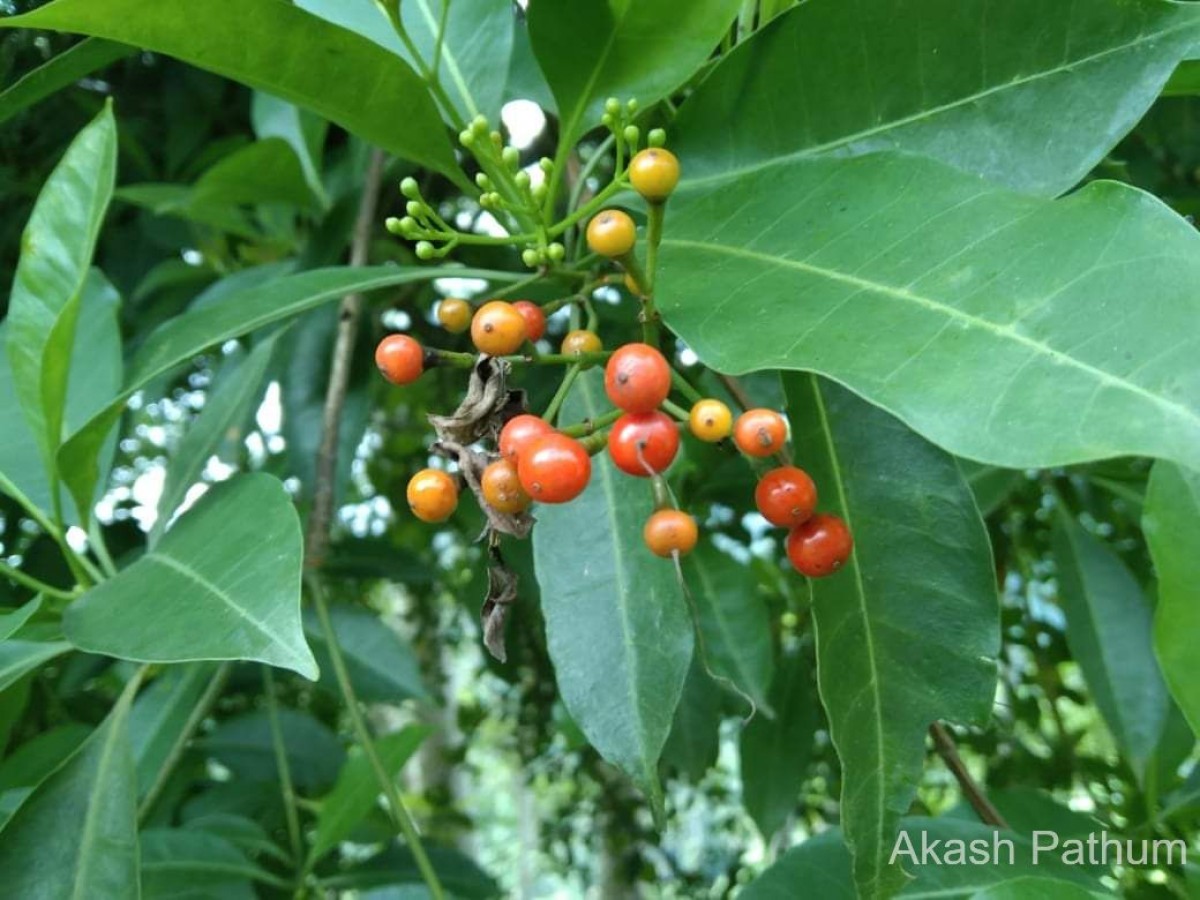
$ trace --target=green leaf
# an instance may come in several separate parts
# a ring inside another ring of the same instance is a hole
[[[139,897],[135,767],[126,729],[131,695],[127,692],[77,753],[34,791],[5,826],[0,844],[0,872],[4,872],[4,890],[9,896],[27,898]]]
[[[994,659],[1000,644],[997,593],[989,540],[971,494],[954,461],[888,415],[832,383],[809,375],[784,378],[795,446],[806,448],[805,462],[821,493],[820,509],[843,516],[855,539],[854,554],[837,574],[811,582],[820,692],[843,771],[841,818],[854,859],[855,881],[864,896],[885,896],[903,884],[904,874],[888,860],[900,818],[909,809],[923,768],[927,727],[936,719],[985,722],[990,714],[996,674]]]
[[[1064,512],[1059,515],[1053,531],[1053,548],[1058,570],[1058,598],[1067,618],[1066,634],[1072,657],[1078,662],[1093,698],[1113,734],[1140,778],[1145,776],[1145,769],[1158,743],[1167,714],[1168,695],[1154,656],[1151,609],[1137,581],[1115,552],[1093,537]]]
[[[139,798],[144,798],[161,777],[189,724],[198,711],[198,706],[217,674],[218,666],[210,663],[195,663],[170,667],[143,690],[133,705],[129,719],[129,732],[138,775]]]
[[[69,606],[62,620],[66,636],[76,647],[97,653],[146,662],[179,662],[209,660],[253,660],[290,669],[313,681],[318,677],[318,667],[304,639],[300,618],[302,537],[298,517],[281,482],[264,474],[249,474],[213,487],[167,532],[155,548],[113,578],[93,588]]]
[[[670,732],[662,751],[662,763],[676,767],[694,783],[699,783],[709,769],[716,764],[719,752],[719,732],[722,710],[722,695],[716,684],[704,670],[698,654],[694,654],[680,700],[676,708]]]
[[[1062,864],[1054,853],[1041,852],[1035,865],[1030,840],[1013,832],[997,831],[989,826],[948,817],[936,819],[913,817],[902,820],[905,838],[896,842],[899,858],[911,862],[910,846],[920,858],[923,833],[941,862],[911,867],[917,876],[900,893],[901,897],[958,900],[1018,878],[1035,876],[1099,889],[1099,883],[1072,866]],[[833,828],[789,850],[740,895],[745,900],[792,900],[798,884],[824,900],[854,900],[857,896],[881,897],[885,894],[857,894],[851,877],[849,854],[838,830]],[[1003,843],[988,862],[972,863],[968,854],[963,865],[945,862],[954,842],[983,841],[990,855],[997,839],[1013,842],[1011,852]],[[1025,898],[1056,895],[1025,894]]]
[[[716,548],[708,541],[704,541],[686,559],[683,566],[685,579],[693,594],[702,644],[698,651],[705,653],[704,661],[714,674],[730,681],[751,698],[762,714],[773,715],[767,695],[775,669],[769,617],[765,601],[753,588],[753,581],[747,567]]]
[[[421,884],[424,880],[410,852],[406,847],[394,846],[358,865],[338,874],[322,879],[322,886],[332,890],[355,889],[363,890],[393,885]],[[464,900],[487,900],[501,895],[500,889],[494,880],[472,860],[457,850],[435,846],[427,846],[427,855],[444,888],[454,897]]]
[[[121,391],[62,447],[59,460],[60,470],[77,503],[85,506],[94,492],[100,474],[94,460],[101,444],[121,416],[126,400],[138,389],[210,347],[290,317],[353,292],[361,292],[447,276],[518,280],[520,275],[451,267],[405,268],[382,266],[356,268],[336,267],[277,277],[265,284],[257,283],[229,293],[212,294],[215,298],[167,322],[146,338],[129,368]]]
[[[5,690],[25,674],[37,668],[46,662],[72,649],[71,645],[65,642],[42,642],[10,639],[0,642],[0,691]]]
[[[1080,885],[1056,879],[1031,875],[1001,882],[972,894],[972,900],[1025,900],[1034,896],[1040,900],[1093,900],[1097,897],[1114,896],[1105,892],[1092,891]]]
[[[136,52],[134,48],[113,42],[89,38],[70,47],[26,74],[0,93],[0,124],[95,71]]]
[[[1154,618],[1154,648],[1167,685],[1194,732],[1200,736],[1200,664],[1197,660],[1194,636],[1200,633],[1200,610],[1196,603],[1196,587],[1200,582],[1200,474],[1159,460],[1151,470],[1143,519],[1143,527],[1158,578],[1158,600]]]
[[[42,732],[13,750],[0,764],[0,792],[37,786],[69,757],[73,755],[93,732],[89,727],[76,723],[71,723],[54,727]]]
[[[255,91],[251,103],[251,117],[255,133],[260,141],[269,138],[278,138],[287,142],[300,162],[305,180],[313,194],[325,208],[330,202],[322,182],[321,169],[324,142],[330,125],[325,120],[294,105],[264,92]]]
[[[310,847],[309,858],[310,863],[320,859],[349,836],[357,825],[377,803],[380,788],[369,760],[356,747],[346,759],[333,790],[322,800],[316,823],[316,831]],[[376,740],[376,749],[385,770],[394,777],[433,729],[424,725],[414,725]]]
[[[1047,466],[1128,454],[1154,455],[1200,466],[1200,332],[1193,325],[1200,317],[1200,237],[1190,225],[1151,197],[1116,183],[1094,182],[1065,200],[1051,201],[1012,194],[928,160],[884,154],[860,158],[778,164],[673,198],[669,236],[664,239],[659,281],[664,319],[706,364],[731,374],[768,368],[812,370],[828,376],[889,411],[953,454],[1013,468]],[[1149,300],[1128,304],[1131,291]]]
[[[390,152],[453,177],[461,177],[447,135],[423,81],[406,65],[361,36],[342,30],[281,0],[163,0],[148,6],[140,0],[58,0],[33,12],[0,20],[0,27],[49,29],[106,38],[172,56],[309,109]]]
[[[116,160],[116,128],[109,104],[73,141],[41,191],[22,238],[22,249],[10,297],[6,334],[6,348],[17,396],[26,420],[41,451],[47,472],[54,472],[54,455],[63,437],[69,364],[80,307],[95,245],[113,189]]]
[[[605,453],[594,457],[591,481],[584,493],[569,504],[540,506],[533,535],[534,557],[546,625],[547,643],[561,695],[569,713],[601,756],[626,772],[660,810],[663,798],[657,774],[657,761],[669,732],[691,660],[693,639],[692,625],[672,562],[652,556],[642,541],[642,527],[653,506],[649,483],[619,473]],[[580,376],[562,409],[563,422],[598,418],[608,407],[599,369]]]
[[[16,609],[9,612],[0,613],[0,642],[7,640],[23,626],[40,608],[42,600],[40,595],[34,597]]]
[[[412,646],[394,630],[384,623],[374,611],[339,604],[331,608],[331,620],[355,691],[364,701],[394,703],[407,698],[433,702],[425,685]],[[314,613],[306,611],[304,618],[305,633],[322,672],[320,683],[334,694],[338,692],[324,635]]]
[[[1016,470],[999,468],[975,463],[968,460],[959,460],[959,465],[971,488],[981,512],[986,517],[1000,507],[1025,480],[1024,473]]]
[[[622,0],[573,0],[569,3],[534,3],[528,13],[528,28],[533,50],[555,96],[560,123],[559,142],[569,148],[581,134],[599,125],[607,97],[616,97],[622,102],[635,97],[644,108],[660,99],[689,79],[712,53],[739,11],[740,0]]]
[[[836,0],[810,0],[782,16],[724,59],[683,107],[672,135],[689,179],[705,179],[734,171],[749,172],[775,159],[856,154],[891,149],[929,156],[1022,191],[1055,195],[1081,180],[1148,110],[1179,59],[1188,54],[1200,36],[1200,19],[1189,5],[1152,0],[1075,4],[1013,0],[997,5],[984,0],[875,0],[861,5]]]
[[[186,431],[168,465],[166,478],[157,504],[157,517],[149,535],[149,546],[155,546],[165,530],[171,516],[183,503],[189,490],[199,479],[208,460],[225,439],[230,429],[245,421],[265,389],[264,379],[281,332],[276,333],[258,343],[244,361],[236,364],[232,372],[222,372],[219,382],[207,397],[203,410]]]
[[[795,809],[812,755],[816,731],[820,721],[820,707],[810,652],[801,651],[784,655],[771,688],[770,699],[776,718],[769,719],[760,713],[744,727],[741,734],[739,758],[744,806],[768,844]]]
[[[267,711],[255,711],[222,722],[195,745],[211,755],[241,778],[257,782],[278,782],[278,771]],[[292,776],[299,789],[319,790],[333,783],[344,763],[345,754],[335,735],[324,725],[309,714],[282,707],[279,711],[279,723]]]
[[[250,861],[236,845],[217,835],[199,829],[146,829],[140,834],[143,899],[150,900],[183,896],[194,896],[194,892],[203,892],[214,897],[227,896],[240,883],[251,881],[267,882],[281,887],[286,885],[257,864]]]
[[[212,813],[189,820],[183,824],[184,828],[212,833],[227,840],[253,854],[265,853],[284,863],[291,864],[290,858],[270,837],[262,825],[251,819],[228,813]]]
[[[439,67],[439,78],[460,120],[467,121],[483,114],[495,127],[503,104],[512,50],[515,15],[511,4],[497,0],[453,0],[449,5]],[[400,40],[387,17],[373,0],[297,0],[297,6],[373,41],[416,67],[418,62]],[[437,34],[445,0],[405,0],[399,6],[404,27],[425,64],[432,67]]]

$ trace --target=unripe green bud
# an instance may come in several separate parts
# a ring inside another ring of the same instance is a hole
[[[479,206],[484,209],[489,209],[491,205],[491,200],[492,194],[489,192],[483,192],[478,199]]]
[[[462,146],[469,147],[475,142],[475,135],[469,130],[464,130],[459,133],[459,141]]]
[[[529,173],[523,170],[517,172],[514,176],[514,181],[518,187],[524,190],[530,188],[531,180]]]
[[[623,131],[623,139],[633,148],[637,147],[640,134],[639,128],[635,125],[628,125]]]
[[[395,217],[388,217],[385,221],[385,227],[388,232],[395,235],[403,235],[404,233],[401,220]]]
[[[401,233],[406,236],[413,234],[418,228],[418,224],[416,220],[408,216],[406,216],[399,220],[399,226],[401,229]]]
[[[539,262],[539,256],[538,251],[532,248],[527,248],[522,253],[522,259],[525,265],[530,268],[534,268],[538,266]]]
[[[517,148],[509,146],[504,148],[502,152],[502,159],[505,164],[512,168],[518,167],[520,159],[520,153]]]
[[[630,114],[636,113],[639,107],[639,104],[636,98],[631,98],[627,101],[626,108]]]
[[[406,203],[406,213],[410,216],[419,218],[426,213],[427,209],[426,205],[419,201],[411,200]]]
[[[602,125],[610,129],[614,127],[616,119],[611,115],[606,113],[602,115],[601,120]]]
[[[419,186],[416,180],[410,176],[403,179],[400,185],[400,189],[402,194],[410,199],[416,200],[420,198]]]
[[[470,124],[470,130],[477,136],[482,136],[488,133],[488,123],[486,117],[480,114],[474,118]]]
[[[490,201],[493,206],[500,207],[504,205],[503,198],[500,193],[494,191],[490,193]]]
[[[552,260],[556,262],[562,261],[565,257],[565,247],[560,243],[554,242],[549,244],[546,250],[547,256]]]
[[[415,251],[418,258],[422,260],[431,260],[435,255],[435,248],[429,241],[421,241],[417,243]]]
[[[480,189],[485,191],[490,190],[492,184],[488,175],[483,172],[478,172],[475,177],[475,182]]]
[[[666,141],[666,133],[664,129],[656,128],[650,131],[648,135],[648,146],[657,148],[665,145]]]
[[[553,160],[548,157],[543,157],[539,159],[538,164],[542,171],[548,174],[552,172],[554,168]]]
[[[531,193],[535,201],[540,204],[544,201],[548,193],[548,185],[544,182],[543,182],[536,185],[531,188]]]
[[[610,97],[606,99],[605,106],[605,112],[612,116],[616,116],[620,113],[621,107],[619,100],[615,97]]]
[[[503,137],[499,131],[492,131],[490,135],[491,140],[494,147],[499,151],[503,146]]]

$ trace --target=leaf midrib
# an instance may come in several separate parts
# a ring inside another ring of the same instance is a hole
[[[458,64],[457,59],[452,50],[450,41],[443,39],[441,53],[452,76],[459,94],[466,105],[469,116],[473,118],[479,114],[479,109]],[[427,25],[435,36],[435,41],[439,23],[425,0],[414,0]],[[445,4],[449,4],[452,0],[441,0]]]
[[[992,333],[1000,339],[1021,345],[1048,359],[1084,372],[1099,381],[1140,396],[1174,416],[1178,416],[1200,429],[1200,416],[1184,405],[1154,393],[1139,385],[1054,348],[1044,342],[1023,334],[1010,325],[999,325],[978,316],[967,313],[939,300],[909,290],[839,271],[766,253],[702,241],[664,238],[663,244],[744,258],[798,271],[853,287],[859,290],[880,294],[923,307],[974,328]]]
[[[938,116],[953,109],[975,103],[983,99],[1010,89],[1020,88],[1042,79],[1065,73],[1115,54],[1129,51],[1143,44],[1162,39],[1181,31],[1197,28],[1197,21],[1193,19],[1174,26],[1139,37],[1134,40],[1025,76],[975,92],[945,103],[822,143],[807,146],[790,153],[767,158],[748,165],[724,169],[709,175],[684,180],[684,184],[690,187],[756,171],[783,160],[793,160],[815,155],[849,145],[867,138]]]
[[[114,711],[115,715],[104,741],[96,771],[96,776],[88,793],[88,805],[77,856],[71,894],[72,900],[87,900],[87,895],[80,892],[88,866],[85,856],[86,849],[93,839],[96,826],[96,812],[101,791],[109,789],[109,779],[105,777],[119,736],[118,729],[124,726],[124,718],[127,713],[128,707],[124,705],[126,701],[122,698]]]
[[[870,670],[870,687],[875,701],[872,707],[876,742],[876,751],[880,773],[879,787],[876,791],[876,822],[882,823],[885,816],[883,787],[885,780],[883,776],[884,767],[881,761],[885,758],[882,716],[882,699],[874,646],[874,635],[866,604],[866,593],[860,564],[861,548],[856,548],[850,559],[850,567],[855,576],[856,596],[863,622],[867,658]],[[845,523],[853,535],[855,530],[845,488],[839,456],[834,443],[826,407],[817,376],[811,375],[809,379],[813,392],[815,403],[831,465],[834,483]],[[878,823],[875,830],[880,831],[880,840],[875,842],[872,884],[878,884],[881,880],[884,869],[883,855],[885,842],[882,838],[882,829]]]

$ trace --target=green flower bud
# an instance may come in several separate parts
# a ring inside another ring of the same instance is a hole
[[[406,211],[409,216],[419,218],[427,212],[427,207],[423,202],[412,200],[406,203]]]
[[[626,108],[630,114],[636,113],[639,107],[639,104],[636,98],[631,98],[627,101]]]
[[[399,220],[399,226],[403,235],[410,236],[418,230],[418,222],[411,217],[406,216]]]
[[[416,180],[410,176],[403,179],[400,185],[400,190],[402,194],[410,199],[416,200],[420,198],[419,186]]]
[[[531,192],[534,200],[539,204],[543,202],[548,194],[548,186],[544,181],[532,187]]]
[[[489,192],[483,192],[479,198],[478,202],[480,207],[484,209],[490,209],[492,194]]]
[[[664,129],[656,128],[650,131],[648,135],[648,145],[656,148],[664,146],[666,141],[666,133]]]
[[[385,221],[385,227],[388,232],[394,235],[403,235],[404,233],[401,220],[395,217],[388,217]]]
[[[475,135],[469,130],[464,130],[459,133],[459,141],[462,146],[469,147],[475,142]]]
[[[514,181],[518,187],[524,190],[530,188],[531,180],[529,173],[523,170],[517,172],[514,176]]]
[[[536,268],[539,263],[539,256],[538,251],[532,248],[527,248],[522,253],[522,259],[525,265],[530,268]]]
[[[608,97],[605,103],[605,112],[612,116],[616,116],[620,113],[621,107],[619,100],[615,97]]]
[[[422,260],[429,260],[434,258],[436,252],[434,247],[429,241],[421,241],[417,243],[415,251],[418,258]]]
[[[549,175],[553,171],[554,167],[553,160],[548,157],[543,157],[539,159],[538,164],[541,170]]]
[[[623,138],[632,148],[636,148],[638,144],[640,133],[639,128],[635,125],[628,125],[623,131]]]
[[[485,172],[478,172],[475,177],[475,184],[482,190],[489,190],[492,185],[490,179]]]
[[[509,146],[504,148],[502,152],[502,159],[505,164],[512,168],[518,167],[520,159],[520,153],[517,148]]]
[[[614,128],[615,119],[611,114],[606,113],[602,115],[601,120],[602,125],[610,129]]]
[[[470,130],[477,136],[482,136],[488,133],[489,127],[486,117],[480,114],[474,118],[470,124]]]
[[[547,246],[546,252],[549,259],[558,262],[562,261],[565,257],[565,248],[561,243],[553,242]]]
[[[493,146],[498,150],[503,149],[503,137],[499,131],[492,131],[490,136]]]

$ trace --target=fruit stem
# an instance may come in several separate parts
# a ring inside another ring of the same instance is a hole
[[[585,366],[594,365],[606,362],[613,352],[605,350],[593,352],[566,354],[560,353],[539,354],[536,358],[527,354],[517,354],[497,357],[503,361],[516,365],[570,365],[581,364]],[[470,353],[431,348],[427,348],[426,353],[435,359],[438,364],[464,368],[469,368],[475,365],[478,357]]]
[[[672,367],[671,372],[672,382],[676,389],[688,399],[693,404],[700,402],[704,397],[687,379],[681,372]]]
[[[619,409],[614,409],[595,419],[588,419],[576,424],[559,429],[563,434],[577,438],[591,435],[616,421],[624,412]]]
[[[582,439],[580,442],[591,457],[603,451],[607,445],[608,441],[608,431],[597,431],[597,432]]]
[[[543,417],[547,423],[554,424],[555,419],[573,384],[583,367],[581,363],[577,361],[568,368],[558,389],[547,407]]]
[[[668,399],[662,402],[661,407],[663,410],[679,421],[685,423],[689,421],[689,412]]]

